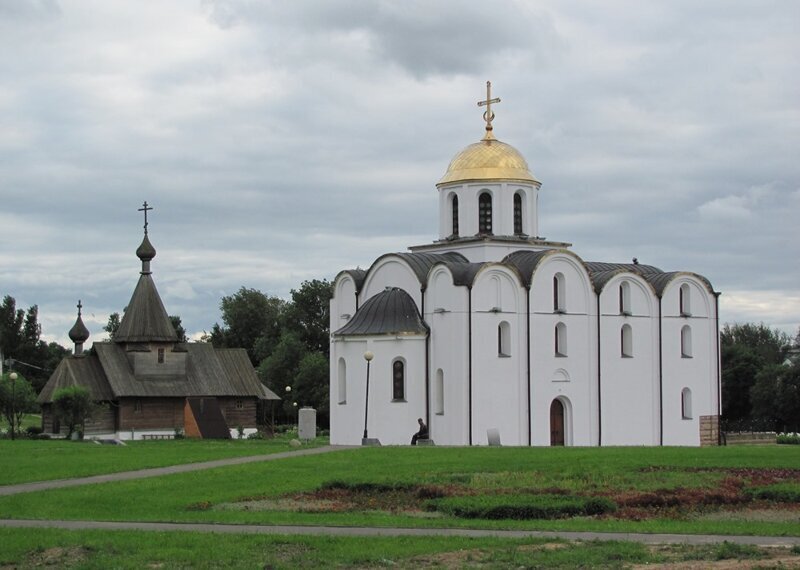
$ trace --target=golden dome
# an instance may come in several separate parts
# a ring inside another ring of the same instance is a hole
[[[503,180],[516,181],[540,184],[530,171],[527,162],[519,152],[513,147],[496,139],[487,130],[487,135],[479,142],[469,145],[453,158],[445,174],[436,185],[439,186],[447,183],[492,180]]]

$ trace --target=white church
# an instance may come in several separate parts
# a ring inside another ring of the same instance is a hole
[[[718,321],[718,294],[707,279],[693,272],[664,271],[650,265],[583,261],[567,244],[539,238],[538,204],[541,185],[517,149],[493,137],[491,92],[487,81],[485,136],[456,154],[439,182],[439,240],[410,248],[410,252],[384,254],[367,269],[344,270],[336,276],[330,308],[330,436],[332,444],[359,444],[366,435],[385,445],[407,445],[422,417],[436,445],[486,445],[498,442],[511,446],[718,445],[721,402]]]

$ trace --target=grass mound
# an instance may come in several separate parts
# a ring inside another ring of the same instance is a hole
[[[585,497],[565,495],[543,494],[539,495],[484,495],[442,498],[429,501],[428,508],[461,518],[488,519],[514,519],[518,520],[567,518],[578,516],[590,516],[613,512],[617,507],[613,501],[600,497]]]
[[[763,487],[759,487],[747,490],[746,493],[754,499],[769,501],[776,503],[800,503],[800,484],[788,483],[782,483]]]

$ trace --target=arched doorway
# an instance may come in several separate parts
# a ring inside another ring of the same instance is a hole
[[[556,399],[551,403],[550,412],[550,432],[551,430],[550,442],[551,446],[565,446],[565,438],[564,405],[560,400]]]

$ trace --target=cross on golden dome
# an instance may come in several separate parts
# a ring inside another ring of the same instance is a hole
[[[491,98],[491,81],[486,81],[486,100],[481,100],[476,104],[480,107],[485,106],[487,110],[483,113],[483,117],[486,123],[487,138],[491,138],[491,132],[493,128],[491,123],[495,116],[491,109],[492,103],[497,103],[501,102],[501,98]]]

